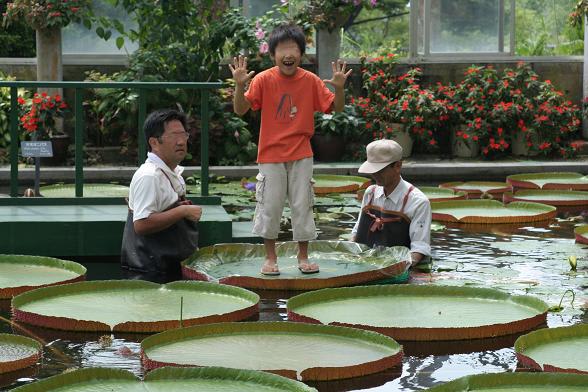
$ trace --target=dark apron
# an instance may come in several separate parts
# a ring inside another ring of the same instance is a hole
[[[164,283],[176,280],[182,279],[180,262],[189,257],[198,247],[198,232],[196,222],[185,219],[180,220],[173,225],[159,232],[147,235],[139,235],[134,231],[133,212],[129,210],[122,241],[121,258],[121,265],[124,278],[145,280],[160,283]],[[178,201],[167,210],[179,206]]]
[[[362,210],[360,214],[358,229],[356,236],[356,242],[364,244],[370,247],[383,246],[389,247],[394,246],[404,246],[410,249],[411,242],[410,237],[410,219],[403,213],[409,195],[415,187],[411,186],[404,197],[403,203],[400,211],[389,211],[372,205],[373,191],[368,203]]]

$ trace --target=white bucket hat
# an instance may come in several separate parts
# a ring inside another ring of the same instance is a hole
[[[367,156],[367,161],[362,164],[358,170],[359,173],[372,174],[381,170],[387,166],[402,159],[403,149],[396,141],[385,139],[381,139],[369,143],[366,148]]]

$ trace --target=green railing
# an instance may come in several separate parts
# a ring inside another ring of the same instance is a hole
[[[146,115],[146,90],[161,89],[193,89],[202,90],[201,99],[201,196],[208,196],[209,164],[209,97],[211,89],[217,89],[222,86],[222,82],[156,82],[94,82],[4,81],[0,81],[0,87],[9,87],[11,96],[10,117],[10,135],[11,139],[10,150],[11,171],[10,180],[10,195],[14,197],[18,196],[18,155],[19,151],[18,96],[18,88],[65,88],[74,89],[75,93],[74,113],[75,119],[75,197],[83,197],[83,130],[84,124],[83,105],[83,89],[105,88],[114,89],[126,88],[138,90],[138,165],[142,164],[146,156],[147,147],[143,130],[143,125]]]

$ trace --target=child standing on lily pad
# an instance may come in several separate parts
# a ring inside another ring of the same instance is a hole
[[[312,183],[313,157],[310,140],[314,132],[314,112],[343,111],[345,101],[344,86],[351,70],[346,70],[346,63],[339,60],[332,63],[333,75],[330,80],[322,80],[314,74],[301,68],[301,59],[305,52],[306,38],[301,28],[291,24],[283,24],[273,30],[269,38],[269,52],[275,66],[253,77],[254,71],[247,71],[247,58],[239,54],[229,66],[235,82],[234,112],[243,116],[249,109],[261,111],[261,122],[257,161],[259,168],[256,189],[256,206],[253,233],[263,238],[266,256],[260,272],[265,275],[279,275],[276,250],[276,244],[286,196],[292,212],[292,223],[293,239],[298,242],[298,268],[303,273],[319,273],[318,264],[308,261],[308,242],[317,236],[313,213],[314,196]],[[324,84],[329,83],[334,89],[334,94]]]

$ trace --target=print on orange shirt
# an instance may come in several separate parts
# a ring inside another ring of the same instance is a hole
[[[286,120],[287,121],[292,120],[295,118],[297,111],[297,107],[293,104],[291,94],[283,94],[279,102],[274,118],[277,121],[282,121]]]

